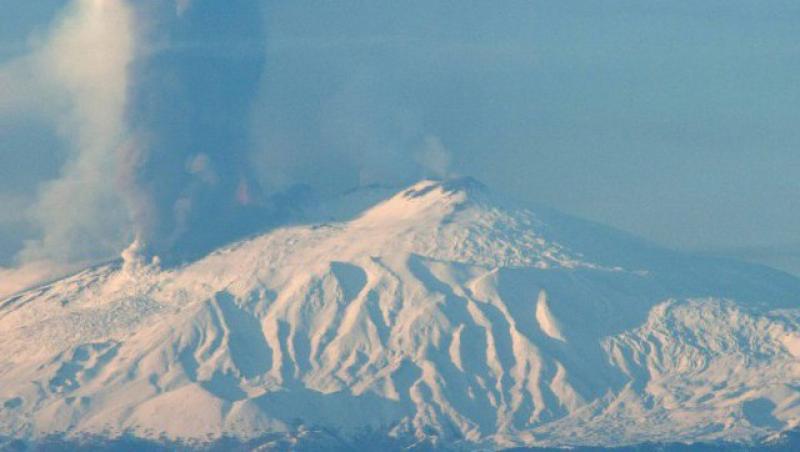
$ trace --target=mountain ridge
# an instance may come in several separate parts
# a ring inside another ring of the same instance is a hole
[[[420,181],[348,220],[304,226],[288,226],[227,246],[184,266],[165,269],[143,259],[134,243],[121,262],[99,266],[0,301],[0,435],[34,440],[55,433],[162,438],[200,442],[231,436],[247,439],[270,433],[292,435],[301,429],[323,427],[351,434],[368,427],[392,436],[468,448],[529,446],[622,445],[650,441],[744,441],[795,428],[800,420],[800,391],[793,383],[800,375],[800,280],[757,266],[694,257],[657,248],[629,236],[555,213],[533,212],[501,199],[472,178],[447,181]]]

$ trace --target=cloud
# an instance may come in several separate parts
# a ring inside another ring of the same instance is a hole
[[[67,275],[71,272],[76,270],[85,264],[81,263],[65,264],[56,264],[46,261],[40,261],[38,262],[31,262],[16,268],[10,268],[0,267],[0,299],[4,298],[29,287],[41,282]]]
[[[51,27],[30,39],[28,53],[7,62],[0,67],[0,116],[8,118],[29,117],[40,126],[53,128],[64,146],[50,151],[52,158],[65,162],[55,178],[40,183],[38,190],[28,196],[16,195],[14,200],[25,199],[24,209],[19,202],[3,203],[0,221],[22,223],[39,235],[27,239],[16,257],[18,268],[0,268],[0,293],[16,290],[43,279],[61,275],[80,264],[106,258],[118,252],[131,237],[134,229],[132,220],[141,209],[130,181],[140,158],[126,121],[129,87],[129,68],[136,56],[137,40],[134,13],[125,1],[119,0],[73,0],[57,17]],[[56,152],[65,152],[64,156],[56,157]]]
[[[262,185],[272,191],[280,191],[297,184],[306,184],[323,193],[337,193],[357,186],[374,184],[399,185],[412,182],[423,175],[444,176],[449,172],[450,154],[418,115],[418,109],[399,93],[391,76],[375,68],[363,67],[347,67],[346,61],[338,61],[335,67],[347,68],[348,74],[321,90],[302,78],[285,80],[267,72],[262,82],[259,99],[253,111],[250,132],[255,145],[250,155]],[[283,86],[287,92],[304,93],[314,101],[305,103],[296,98],[284,96],[277,87]]]
[[[297,200],[283,194],[305,184],[323,192],[340,191],[362,183],[402,184],[423,174],[442,176],[449,171],[451,157],[438,138],[432,138],[378,69],[360,68],[320,99],[310,114],[317,117],[315,142],[306,144],[294,134],[281,146],[281,126],[270,112],[273,101],[268,73],[263,71],[268,57],[263,7],[245,1],[223,4],[206,0],[141,3],[122,0],[73,0],[49,28],[30,41],[29,53],[0,67],[0,115],[25,112],[48,121],[65,145],[64,163],[56,178],[42,182],[24,217],[39,236],[27,240],[16,258],[21,264],[47,261],[60,264],[105,259],[117,254],[135,237],[153,254],[197,255],[213,247],[279,222]],[[224,51],[237,48],[247,42],[247,52]]]
[[[528,200],[553,204],[663,241],[733,243],[741,236],[773,236],[788,242],[799,216],[782,201],[797,193],[792,162],[796,161],[792,98],[797,88],[779,74],[796,72],[792,34],[770,18],[747,24],[766,38],[744,49],[736,38],[740,19],[684,21],[672,14],[650,17],[666,28],[625,20],[632,11],[521,5],[510,10],[487,7],[432,9],[428,3],[344,6],[324,3],[193,0],[73,0],[44,3],[67,5],[54,21],[26,37],[16,20],[0,37],[5,54],[0,62],[0,120],[12,139],[2,136],[4,176],[0,188],[0,264],[7,265],[26,239],[20,262],[80,262],[113,256],[137,235],[148,245],[143,253],[172,254],[184,259],[283,221],[299,196],[316,191],[323,198],[364,183],[403,184],[423,176],[446,177],[464,171]],[[711,90],[686,80],[719,80],[719,89]],[[654,208],[653,193],[670,195]],[[697,216],[713,203],[716,215]],[[647,28],[649,40],[630,40]],[[687,69],[679,74],[661,70],[666,66]],[[696,226],[721,222],[731,229]],[[696,47],[697,39],[717,44]],[[655,208],[663,215],[640,215]],[[38,165],[14,165],[27,159]]]
[[[32,55],[26,58],[27,70],[33,73],[35,83],[58,96],[50,114],[64,140],[68,143],[69,155],[59,177],[42,185],[38,199],[29,211],[31,221],[42,229],[42,238],[27,243],[19,256],[25,263],[45,259],[62,262],[104,257],[118,250],[129,234],[130,216],[117,180],[122,154],[131,150],[126,144],[129,134],[125,120],[128,89],[128,68],[135,56],[135,31],[133,15],[127,4],[120,0],[78,0],[72,3],[44,41],[35,47]]]
[[[39,236],[28,236],[16,259],[22,265],[36,265],[16,274],[20,280],[45,273],[44,268],[105,259],[115,255],[136,237],[138,254],[165,254],[167,262],[198,255],[218,245],[284,221],[306,194],[304,184],[326,194],[372,183],[403,184],[424,174],[441,177],[450,173],[451,157],[439,139],[423,127],[412,106],[406,105],[380,70],[361,67],[337,83],[287,129],[280,119],[286,112],[285,106],[275,106],[269,70],[263,7],[243,0],[224,4],[207,0],[142,3],[122,0],[73,0],[48,29],[31,40],[29,53],[0,67],[0,116],[24,112],[50,124],[64,144],[64,162],[57,177],[41,183],[23,218]]]
[[[138,17],[143,17],[146,40],[144,53],[132,66],[130,85],[129,123],[144,154],[134,175],[133,185],[145,200],[147,223],[141,234],[149,252],[164,255],[166,261],[193,257],[221,244],[265,227],[275,217],[270,204],[263,196],[249,159],[248,120],[264,64],[263,12],[260,3],[240,0],[224,2],[196,0],[182,4],[191,6],[189,10],[175,11],[173,2],[136,3]]]
[[[414,156],[416,162],[422,166],[427,176],[432,176],[438,178],[446,178],[452,175],[452,154],[443,144],[439,138],[435,136],[427,136],[424,141],[424,145]]]

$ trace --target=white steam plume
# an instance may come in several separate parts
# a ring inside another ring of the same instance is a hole
[[[131,217],[135,215],[136,201],[129,198],[125,185],[137,158],[125,120],[129,81],[129,68],[135,57],[137,45],[134,15],[129,5],[122,0],[74,0],[42,40],[32,43],[30,53],[0,67],[0,109],[0,115],[28,112],[51,122],[70,150],[59,176],[41,186],[36,200],[27,212],[28,219],[41,234],[40,238],[27,242],[18,256],[21,268],[0,270],[0,294],[17,286],[30,284],[34,279],[43,279],[61,272],[72,263],[107,257],[122,248],[132,234]]]

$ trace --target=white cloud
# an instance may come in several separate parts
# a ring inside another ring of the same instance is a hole
[[[136,165],[136,150],[131,147],[131,135],[126,122],[126,111],[130,86],[130,67],[136,55],[137,37],[133,11],[124,0],[73,0],[50,28],[37,34],[37,39],[30,41],[28,53],[0,66],[0,116],[29,115],[52,125],[66,145],[67,152],[59,176],[41,185],[35,199],[14,199],[0,207],[0,221],[28,222],[33,230],[41,231],[41,236],[26,243],[18,257],[19,268],[0,268],[0,295],[26,287],[37,281],[62,275],[76,265],[116,254],[132,236],[131,205],[124,185],[131,171],[124,166]]]
[[[81,267],[77,264],[58,264],[46,261],[39,261],[26,264],[17,268],[8,268],[0,267],[0,300],[19,291],[30,287],[42,282],[64,276]]]
[[[75,0],[44,40],[34,45],[30,54],[14,62],[3,73],[9,87],[0,96],[12,98],[18,106],[24,103],[9,92],[21,90],[30,108],[45,103],[47,107],[38,109],[52,120],[63,138],[69,145],[70,152],[58,178],[42,185],[38,198],[29,211],[30,220],[43,230],[42,237],[27,244],[20,257],[26,262],[50,259],[62,262],[103,256],[117,251],[124,240],[129,214],[117,184],[118,164],[128,136],[125,120],[125,112],[129,82],[128,69],[135,55],[135,35],[133,15],[126,3],[120,0]]]
[[[443,144],[439,138],[434,136],[426,136],[422,149],[417,152],[414,157],[416,162],[421,165],[427,176],[433,176],[439,178],[444,178],[451,176],[452,154]]]

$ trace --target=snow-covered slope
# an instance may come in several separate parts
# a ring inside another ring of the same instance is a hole
[[[166,271],[142,260],[133,246],[121,263],[101,266],[0,301],[0,435],[33,439],[53,433],[119,435],[206,441],[228,434],[245,438],[318,426],[348,436],[369,427],[392,435],[465,446],[561,445],[580,444],[614,445],[647,441],[748,440],[795,427],[800,419],[800,280],[763,267],[688,256],[662,250],[613,230],[545,210],[532,212],[498,199],[472,179],[420,182],[348,221],[280,229],[225,248],[187,266]]]

